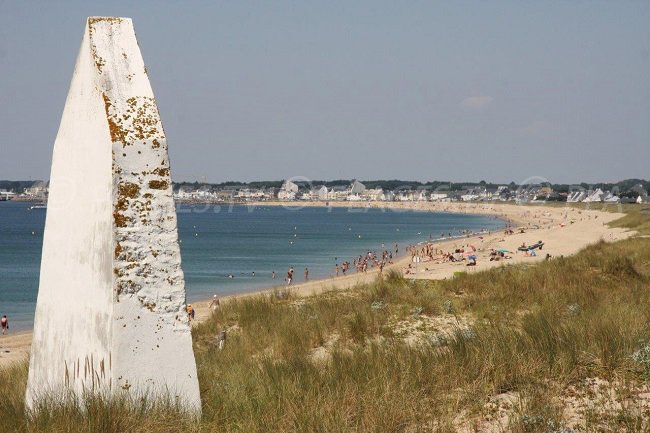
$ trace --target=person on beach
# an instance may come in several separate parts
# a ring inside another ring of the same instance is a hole
[[[195,311],[191,304],[188,304],[187,307],[187,312],[189,321],[191,321],[194,319],[195,315]]]
[[[294,270],[291,266],[287,273],[287,285],[291,285],[291,284],[293,277]]]
[[[8,319],[6,315],[3,315],[2,319],[0,320],[2,329],[2,335],[6,335],[7,332],[9,328],[8,321]]]
[[[340,276],[339,275],[339,266],[337,263],[335,267],[336,277]]]
[[[272,279],[275,279],[276,278],[276,274],[275,271],[272,271]]]
[[[216,294],[212,296],[214,297],[213,298],[210,304],[210,308],[214,311],[220,306],[220,302]]]
[[[218,342],[218,346],[219,350],[223,350],[225,345],[225,340],[226,342],[227,335],[225,330],[221,330],[217,338]]]
[[[309,280],[309,271],[307,267],[305,267],[304,274],[304,280],[307,281]]]

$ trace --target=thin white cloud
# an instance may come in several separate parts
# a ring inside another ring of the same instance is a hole
[[[461,102],[461,106],[466,108],[475,109],[481,109],[487,107],[494,99],[490,96],[472,96],[466,98]]]

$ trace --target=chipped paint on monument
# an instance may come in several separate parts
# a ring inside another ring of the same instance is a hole
[[[191,353],[191,335],[184,308],[185,296],[183,275],[181,267],[166,140],[160,117],[130,20],[117,18],[89,18],[84,43],[89,51],[95,78],[94,90],[101,104],[101,110],[110,149],[112,245],[111,250],[111,336],[108,386],[117,389],[147,391],[164,389],[187,401],[192,409],[201,410],[194,359]],[[106,363],[103,359],[101,366],[106,372]]]
[[[161,346],[168,346],[171,342],[165,330],[171,329],[175,332],[190,333],[184,309],[184,280],[180,265],[180,260],[166,140],[157,107],[133,31],[121,32],[131,24],[106,20],[90,20],[89,25],[93,53],[99,53],[97,66],[102,84],[102,97],[112,142],[114,182],[114,194],[115,254],[113,259],[115,278],[114,332],[132,333],[119,329],[131,327],[136,336],[141,327],[153,332],[152,338],[122,339],[117,356],[122,356],[143,367],[141,373],[133,377],[126,371],[116,371],[117,387],[128,388],[137,380],[154,383],[154,379],[147,374],[148,364],[152,352],[160,352]],[[109,35],[109,38],[94,38],[94,34]],[[103,67],[105,61],[112,65],[110,69]],[[113,83],[122,83],[119,88]]]

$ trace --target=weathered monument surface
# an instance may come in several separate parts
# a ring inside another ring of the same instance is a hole
[[[179,247],[166,140],[158,110],[130,18],[88,18],[54,148],[35,323],[26,398],[30,408],[43,396],[67,392],[80,396],[85,392],[123,393],[173,396],[190,411],[200,412],[200,396],[189,325],[185,311],[185,288]]]

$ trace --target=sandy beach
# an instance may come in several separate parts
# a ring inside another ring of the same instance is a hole
[[[385,268],[384,272],[394,269],[407,273],[407,278],[442,279],[452,277],[456,271],[475,272],[506,264],[526,262],[533,263],[545,259],[547,253],[553,257],[573,254],[590,244],[602,240],[610,242],[628,237],[635,233],[623,229],[607,227],[607,223],[619,218],[624,214],[594,210],[549,206],[520,206],[513,204],[440,203],[424,202],[332,202],[329,206],[355,208],[354,212],[361,212],[364,207],[381,207],[395,211],[414,209],[423,211],[483,214],[508,220],[513,224],[515,234],[505,235],[503,231],[437,242],[436,248],[445,252],[472,245],[476,248],[477,266],[466,266],[466,262],[455,263],[451,262],[438,263],[424,259],[416,265],[411,263],[410,255],[401,258],[395,263]],[[316,280],[290,286],[292,293],[298,296],[307,296],[330,290],[344,290],[377,279],[378,269],[372,269],[365,273]],[[0,336],[0,368],[28,358],[31,342],[31,331]],[[529,245],[540,240],[544,242],[544,249],[535,258],[516,251],[523,242]],[[210,299],[193,304],[196,309],[195,325],[210,316]],[[489,261],[490,248],[512,250],[511,259],[496,261]],[[230,299],[272,291],[272,288],[249,293],[222,297],[220,302],[226,302]],[[295,203],[263,203],[249,204],[255,206],[284,205],[289,206]],[[306,202],[300,206],[325,206],[322,202]]]

